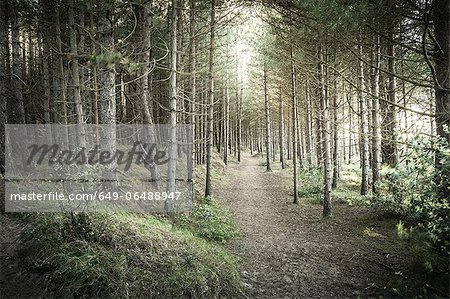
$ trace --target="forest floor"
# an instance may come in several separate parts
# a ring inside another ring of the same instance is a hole
[[[378,217],[362,206],[351,206],[343,202],[334,202],[334,215],[330,218],[322,219],[322,208],[319,203],[301,198],[298,205],[292,204],[291,169],[266,172],[259,158],[244,152],[242,163],[231,162],[224,172],[216,173],[214,195],[221,206],[228,208],[242,235],[226,245],[230,251],[240,258],[240,271],[247,298],[369,298],[414,297],[418,295],[431,298],[448,297],[448,277],[432,277],[417,265],[417,256],[410,243],[398,239],[395,229],[397,220]],[[20,233],[26,228],[23,222],[0,213],[0,298],[41,298],[45,290],[44,276],[30,273],[19,267]]]
[[[22,299],[29,298],[43,298],[45,290],[44,276],[39,274],[27,271],[20,266],[20,259],[19,252],[21,248],[20,235],[26,226],[23,221],[17,220],[4,214],[0,214],[0,298],[18,298]]]
[[[420,294],[434,298],[441,291],[430,285],[424,286],[421,272],[414,268],[416,257],[406,242],[397,239],[394,220],[379,219],[363,207],[352,207],[344,203],[334,203],[333,218],[322,219],[321,214],[322,210],[321,205],[302,200],[299,205],[292,204],[291,177],[288,171],[278,171],[266,172],[259,158],[245,153],[241,164],[231,163],[226,172],[219,187],[215,188],[215,195],[222,205],[229,209],[241,233],[239,238],[231,242],[229,249],[241,259],[241,273],[248,298],[315,298],[402,297]],[[441,285],[437,287],[446,289]]]

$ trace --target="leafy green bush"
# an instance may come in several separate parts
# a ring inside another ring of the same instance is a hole
[[[405,160],[394,168],[385,170],[384,190],[381,196],[372,199],[371,204],[373,208],[384,213],[399,216],[410,222],[415,223],[417,227],[427,230],[429,239],[436,248],[449,252],[450,212],[449,199],[442,190],[450,186],[450,178],[448,174],[450,167],[450,151],[445,141],[421,137],[416,137],[410,144],[410,149]],[[440,161],[441,167],[435,167],[435,155]]]
[[[165,219],[132,214],[103,215],[99,214],[79,214],[72,217],[65,214],[47,214],[34,216],[30,223],[30,229],[23,235],[24,245],[21,255],[27,268],[48,273],[49,289],[55,297],[77,298],[214,298],[222,296],[229,297],[234,296],[239,292],[240,286],[236,260],[219,246],[209,243],[186,230],[174,229]]]
[[[308,169],[303,169],[300,171],[299,178],[300,184],[298,194],[301,198],[308,198],[316,200],[321,200],[323,192],[323,179],[321,170],[318,168],[312,168]]]
[[[194,203],[191,215],[187,216],[182,214],[179,219],[180,225],[190,229],[197,235],[208,240],[213,241],[222,242],[222,243],[239,235],[234,223],[230,216],[228,211],[220,208],[209,198],[207,198],[198,203]]]

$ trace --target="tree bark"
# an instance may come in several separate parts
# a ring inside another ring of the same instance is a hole
[[[319,54],[319,71],[320,93],[321,122],[321,135],[323,144],[322,148],[323,148],[323,198],[323,217],[332,216],[332,205],[331,201],[332,181],[331,149],[330,145],[331,141],[330,134],[331,130],[330,123],[329,105],[328,96],[328,78],[326,63],[327,58],[323,48],[320,45]]]
[[[293,203],[296,204],[298,203],[298,181],[297,148],[298,139],[297,128],[297,109],[296,86],[295,72],[294,57],[294,53],[293,46],[291,43],[290,52],[291,74],[292,108],[292,148],[293,170],[293,184],[294,198]]]
[[[435,119],[437,135],[443,137],[450,145],[450,2],[447,0],[435,0],[434,4],[433,13],[434,32],[436,41],[438,48],[434,57],[436,75],[435,90],[435,101],[436,119]],[[447,180],[441,178],[450,176],[450,171],[446,165],[441,162],[443,153],[438,153],[435,160],[437,169],[442,181],[439,192],[442,198],[449,198],[450,194],[450,187]]]
[[[306,124],[305,128],[306,128],[305,132],[306,138],[306,146],[307,156],[309,167],[315,167],[316,163],[315,154],[313,150],[314,146],[313,145],[313,134],[312,129],[313,125],[312,118],[313,120],[312,113],[310,93],[309,81],[307,80],[306,79],[305,86],[305,98],[306,112],[305,110],[306,116]]]
[[[100,31],[99,41],[102,46],[102,51],[108,62],[100,63],[98,70],[98,76],[99,98],[100,102],[99,109],[100,122],[103,126],[100,140],[102,148],[111,152],[116,152],[116,106],[115,73],[115,66],[114,61],[111,61],[111,55],[114,51],[114,40],[113,29],[109,18],[113,12],[113,8],[107,3],[101,2],[99,9],[98,23],[99,33]],[[104,174],[104,179],[111,182],[110,188],[114,188],[117,187],[117,179],[116,170],[117,166],[116,161],[108,164]]]
[[[284,137],[285,133],[284,126],[284,111],[282,93],[282,89],[280,84],[279,104],[279,139],[280,157],[280,161],[282,169],[286,169],[286,164],[284,152]]]
[[[151,125],[147,127],[149,130],[148,134],[150,143],[157,144],[157,133],[153,126],[154,122],[151,106],[152,99],[151,88],[151,74],[148,73],[152,71],[151,68],[152,60],[151,56],[152,42],[151,35],[152,29],[151,2],[150,2],[138,7],[138,20],[141,24],[140,29],[139,36],[142,42],[141,57],[142,69],[140,73],[139,89],[144,119],[144,123]],[[144,163],[145,167],[149,170],[154,188],[160,188],[160,175],[158,166],[154,163]],[[155,154],[146,148],[144,149],[148,152],[151,152],[151,156]],[[153,156],[149,158],[153,159]]]
[[[228,165],[229,142],[229,138],[230,118],[230,103],[228,85],[228,78],[226,78],[225,81],[225,93],[224,97],[225,97],[224,118],[224,130],[223,128],[224,134],[224,161],[225,165]]]
[[[368,118],[366,100],[364,94],[365,83],[364,82],[364,70],[363,61],[359,59],[358,70],[358,93],[360,120],[360,132],[361,154],[361,169],[362,173],[361,180],[361,195],[366,195],[368,192],[368,182],[369,160],[369,148],[368,141],[367,120]],[[363,48],[361,44],[358,47],[358,51],[361,58],[363,57]]]
[[[303,167],[303,159],[304,161],[303,154],[303,142],[302,135],[303,137],[302,130],[302,124],[300,111],[298,98],[296,95],[297,103],[297,147],[298,147],[297,151],[299,168],[302,169]],[[295,79],[296,81],[296,77],[295,75]]]
[[[337,78],[337,74],[334,78],[333,91],[333,131],[332,129],[333,135],[333,164],[332,187],[333,190],[337,188],[338,183],[340,174],[339,173],[339,142],[338,119],[338,101]]]
[[[450,50],[450,3],[446,0],[435,0],[434,3],[433,13],[434,33],[438,49],[434,57],[436,75],[435,90],[436,130],[438,135],[444,137],[450,144],[450,133],[448,129],[446,132],[445,128],[450,126]]]
[[[72,68],[73,93],[75,105],[75,109],[77,117],[78,134],[78,143],[81,148],[86,147],[86,136],[84,122],[84,114],[81,96],[80,78],[78,56],[77,40],[76,35],[74,15],[74,0],[67,0],[68,10],[68,22],[69,27],[70,43],[72,58],[71,66]]]
[[[264,63],[264,92],[265,114],[265,125],[266,149],[266,171],[271,171],[271,137],[270,118],[270,112],[269,99],[267,83],[267,72],[266,63]]]
[[[9,56],[5,56],[9,51],[5,50],[8,46],[8,20],[6,10],[7,5],[7,1],[5,1],[0,4],[0,98],[3,100],[0,100],[0,167],[0,174],[5,175],[5,125],[7,122],[6,110],[7,94],[7,82],[8,78],[7,71],[6,60],[9,60]],[[3,213],[3,207],[0,207],[0,212]]]
[[[237,118],[238,116],[237,123],[237,130],[236,134],[237,152],[237,158],[238,162],[241,162],[241,153],[242,149],[241,148],[242,128],[242,111],[243,91],[243,87],[242,82],[238,81],[237,89],[238,113]],[[240,91],[239,93],[239,89],[240,87]]]
[[[99,95],[98,88],[99,90],[98,79],[98,67],[94,65],[92,73],[92,82],[93,86],[92,97],[92,105],[93,123],[95,124],[99,124],[100,117],[99,114]],[[91,12],[90,19],[90,28],[91,32],[95,32],[94,16],[93,12],[92,14]],[[91,52],[94,56],[97,50],[96,43],[94,40],[92,43],[92,47]]]
[[[44,118],[44,122],[49,125],[51,122],[50,108],[50,104],[52,97],[51,97],[50,74],[49,62],[50,56],[50,48],[43,32],[41,32],[42,44],[42,58],[43,76],[44,100],[43,98]]]
[[[397,102],[396,88],[395,65],[395,46],[393,41],[394,37],[393,30],[393,25],[391,25],[388,33],[389,37],[389,41],[387,41],[388,72],[387,76],[388,78],[388,82],[387,93],[389,102],[387,106],[387,114],[385,126],[387,127],[387,134],[384,139],[385,139],[385,156],[383,160],[386,164],[394,165],[398,163],[397,135],[398,120],[397,119],[397,108],[395,105]]]
[[[209,70],[208,93],[209,98],[208,107],[208,115],[207,120],[208,126],[206,140],[207,144],[206,155],[206,176],[205,193],[205,197],[208,197],[212,195],[212,184],[211,180],[212,174],[212,164],[213,132],[214,110],[214,69],[215,39],[215,0],[211,0],[210,23],[210,34],[209,57]]]
[[[53,53],[55,54],[54,60],[56,64],[55,69],[57,75],[53,75],[56,79],[55,83],[54,81],[55,90],[57,90],[57,97],[59,102],[58,109],[58,120],[63,124],[68,124],[67,98],[67,90],[65,82],[65,78],[64,65],[62,54],[62,46],[61,33],[60,22],[59,7],[57,3],[55,3],[54,11],[55,15],[56,25],[55,23],[56,45],[56,49],[57,53]]]
[[[19,28],[18,17],[17,4],[11,4],[12,9],[10,14],[11,28],[12,50],[12,75],[11,84],[13,97],[9,97],[8,108],[9,115],[8,116],[8,120],[10,123],[23,124],[25,123],[25,115],[23,95],[22,86],[23,78],[22,74],[21,57],[20,32]]]
[[[189,33],[190,35],[189,40],[190,44],[189,51],[189,62],[190,84],[190,109],[191,115],[190,115],[192,143],[192,156],[189,162],[191,168],[190,170],[188,179],[193,182],[194,178],[194,171],[195,173],[194,163],[197,150],[196,133],[197,128],[196,115],[196,72],[196,8],[196,0],[190,0],[190,28]]]
[[[349,107],[348,111],[349,115],[349,130],[348,155],[348,160],[350,164],[353,156],[352,148],[353,150],[353,138],[352,140],[353,131],[352,133],[353,127],[353,108],[352,110],[353,98],[349,91],[349,93],[347,95],[347,99]]]
[[[169,152],[167,192],[172,193],[176,191],[176,166],[177,144],[177,138],[176,134],[177,130],[176,126],[177,122],[177,115],[176,111],[177,105],[177,57],[178,59],[177,50],[177,0],[172,0],[171,15],[171,28],[170,65],[169,97],[169,126],[170,124],[169,133]],[[165,211],[170,215],[172,215],[174,211],[173,202],[172,200],[165,200]]]
[[[372,53],[373,60],[372,65],[375,66],[371,69],[371,73],[372,101],[372,160],[372,191],[375,196],[379,196],[379,186],[381,163],[381,139],[380,116],[379,109],[380,111],[379,94],[380,96],[379,87],[379,77],[380,55],[379,37],[377,36],[375,39],[375,44]]]

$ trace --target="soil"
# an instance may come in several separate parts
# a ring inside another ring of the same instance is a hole
[[[297,205],[292,204],[293,194],[290,190],[291,179],[286,171],[265,172],[265,167],[260,166],[260,158],[245,154],[240,164],[230,164],[222,183],[214,191],[222,205],[228,207],[240,230],[241,236],[229,245],[229,249],[241,259],[240,271],[245,285],[245,297],[250,298],[362,298],[386,296],[391,297],[396,294],[394,288],[399,289],[409,284],[415,285],[414,277],[410,277],[411,267],[415,259],[405,242],[398,240],[395,234],[395,222],[377,218],[361,207],[351,207],[343,203],[334,205],[333,218],[323,219],[321,205],[303,202]],[[434,297],[433,287],[427,290],[430,297]]]

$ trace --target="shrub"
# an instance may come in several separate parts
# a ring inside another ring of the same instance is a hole
[[[386,169],[384,173],[386,177],[385,181],[385,190],[380,197],[372,199],[371,206],[377,210],[387,214],[392,214],[399,216],[421,228],[427,231],[429,239],[437,249],[449,252],[449,237],[450,215],[449,198],[446,198],[441,190],[450,186],[450,178],[447,173],[450,168],[450,157],[448,145],[442,140],[434,140],[430,138],[416,137],[410,144],[410,150],[405,160],[394,168]],[[436,168],[434,160],[435,155],[439,157],[442,167]]]
[[[318,168],[312,168],[308,169],[301,169],[299,177],[300,184],[298,194],[301,197],[306,198],[310,198],[316,200],[321,200],[323,192],[323,179],[321,170]]]

